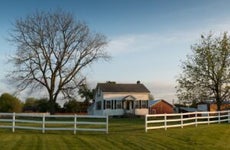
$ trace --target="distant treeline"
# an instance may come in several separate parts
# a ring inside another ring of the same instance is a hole
[[[23,101],[22,101],[18,98],[8,93],[3,93],[0,97],[0,112],[49,112],[50,110],[50,103],[48,99],[49,98],[43,98],[39,99],[32,97],[27,98],[24,103]],[[64,103],[63,107],[62,107],[57,103],[55,103],[55,109],[57,113],[86,113],[89,103],[88,101],[84,101],[82,102],[75,100],[69,100]]]

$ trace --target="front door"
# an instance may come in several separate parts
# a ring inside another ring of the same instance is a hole
[[[133,101],[130,101],[128,100],[124,102],[125,106],[125,109],[126,113],[133,113]]]

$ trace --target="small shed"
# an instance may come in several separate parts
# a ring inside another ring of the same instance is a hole
[[[203,101],[205,102],[201,102],[197,104],[197,107],[198,111],[217,111],[217,105],[215,101]],[[229,110],[230,108],[230,101],[224,101],[223,103],[222,101],[221,110]]]
[[[174,113],[174,109],[173,105],[162,99],[158,100],[149,100],[149,114],[159,114],[170,113]]]

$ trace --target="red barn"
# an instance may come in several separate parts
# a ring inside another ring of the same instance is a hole
[[[174,109],[173,105],[172,105],[166,101],[164,100],[150,100],[149,103],[149,114],[159,114],[170,113],[174,113]]]

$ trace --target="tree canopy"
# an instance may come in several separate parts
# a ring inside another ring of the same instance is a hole
[[[12,95],[8,93],[3,93],[0,97],[0,112],[20,112],[22,111],[22,107],[23,105],[19,99]]]
[[[25,101],[25,103],[23,107],[23,111],[32,112],[49,112],[50,108],[51,107],[49,102],[47,98],[44,98],[38,99],[30,97],[31,98],[27,98]],[[60,105],[57,103],[55,103],[55,109],[56,111],[60,111]]]
[[[84,80],[85,78],[82,71],[91,64],[99,60],[106,60],[110,58],[104,47],[107,45],[107,40],[105,36],[101,34],[91,32],[88,26],[83,22],[75,20],[74,16],[70,13],[65,12],[61,10],[59,10],[52,12],[37,12],[26,17],[16,20],[9,40],[18,47],[15,55],[12,59],[15,67],[10,75],[12,83],[17,83],[17,89],[22,90],[28,88],[33,90],[45,88],[49,96],[49,101],[51,105],[50,113],[54,113],[55,103],[60,93],[68,97],[73,97],[77,90]]]
[[[192,54],[188,56],[186,61],[182,62],[182,72],[177,80],[178,85],[177,86],[177,91],[179,100],[184,101],[201,101],[211,99],[215,100],[217,104],[219,111],[221,105],[225,100],[229,100],[230,92],[229,94],[230,85],[229,87],[230,81],[230,38],[226,32],[218,36],[213,35],[215,34],[210,33],[207,35],[202,35],[199,43],[195,44],[191,47],[192,51]]]

